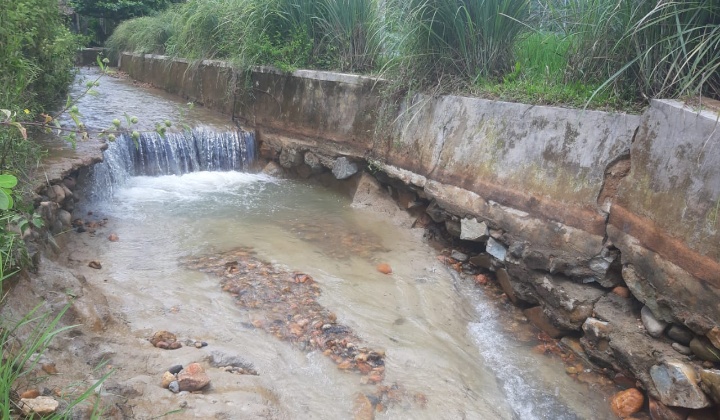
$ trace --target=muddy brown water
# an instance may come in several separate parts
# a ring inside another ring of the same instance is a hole
[[[158,330],[170,330],[182,338],[208,342],[208,346],[198,350],[183,349],[174,353],[144,344],[128,349],[130,364],[134,350],[148,368],[145,375],[158,375],[152,401],[135,401],[137,417],[161,416],[174,406],[187,408],[167,418],[233,418],[326,419],[353,419],[357,394],[376,395],[379,385],[363,383],[361,375],[337,369],[335,362],[319,351],[304,349],[252,325],[258,315],[238,305],[230,294],[223,292],[218,276],[183,267],[182,260],[247,247],[259,258],[291,272],[308,273],[320,288],[318,303],[337,316],[337,323],[348,327],[368,347],[385,351],[385,376],[380,386],[397,386],[405,392],[374,415],[379,419],[613,419],[605,393],[571,378],[560,361],[532,352],[532,345],[508,332],[508,324],[524,324],[519,313],[487,296],[473,281],[448,270],[436,257],[437,252],[422,241],[422,231],[398,228],[370,211],[354,209],[346,196],[314,184],[250,173],[205,171],[179,175],[127,177],[109,196],[92,192],[110,187],[94,183],[92,176],[85,180],[85,200],[74,216],[108,218],[107,227],[93,238],[87,233],[68,233],[84,237],[74,245],[86,247],[75,254],[103,262],[96,283],[109,300],[110,308],[126,323],[136,343]],[[139,87],[125,79],[104,79],[99,87],[100,95],[81,100],[81,112],[100,127],[125,110],[151,120],[175,119],[184,103],[155,90]],[[148,365],[142,354],[162,352],[162,362],[191,363],[214,351],[239,356],[251,363],[259,376],[212,373],[213,385],[201,395],[174,394],[160,388],[157,365]],[[222,131],[232,128],[227,119],[199,107],[185,121]],[[381,262],[391,265],[394,273],[385,276],[374,268]],[[104,238],[111,231],[121,239],[113,243]],[[143,366],[136,366],[126,372],[142,372]],[[82,76],[92,76],[92,70],[83,70]]]

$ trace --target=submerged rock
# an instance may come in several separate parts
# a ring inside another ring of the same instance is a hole
[[[644,402],[644,395],[637,388],[632,388],[619,392],[612,397],[611,406],[612,411],[620,418],[627,418],[638,412],[642,409]]]

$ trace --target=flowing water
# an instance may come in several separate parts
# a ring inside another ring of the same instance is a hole
[[[103,263],[104,288],[133,331],[144,336],[162,328],[209,343],[209,348],[241,356],[252,363],[267,387],[266,400],[274,406],[273,417],[291,419],[351,419],[357,393],[373,395],[378,385],[362,384],[359,374],[338,370],[334,362],[317,351],[308,352],[253,326],[253,314],[235,304],[230,295],[222,291],[218,277],[181,267],[181,259],[245,247],[254,249],[258,257],[290,270],[309,274],[321,288],[319,303],[337,316],[337,322],[350,328],[368,347],[386,350],[384,385],[397,384],[404,393],[375,417],[381,419],[613,419],[604,395],[569,377],[559,361],[535,353],[503,329],[503,318],[512,314],[497,311],[497,305],[471,282],[451,272],[436,259],[436,252],[422,241],[420,232],[397,228],[370,212],[353,209],[348,197],[314,184],[246,172],[253,153],[254,141],[203,110],[191,123],[204,125],[190,134],[144,135],[137,146],[125,137],[109,145],[104,162],[91,170],[86,181],[84,212],[92,210],[96,217],[107,217],[120,242],[100,241],[94,255]],[[101,96],[84,99],[80,110],[101,125],[131,105],[135,114],[163,119],[176,117],[179,104],[164,95],[115,79],[101,84]],[[218,383],[210,390],[224,405],[229,418],[243,418],[243,406],[222,394],[233,395],[233,382]],[[391,275],[380,274],[374,267],[382,261],[394,268]]]

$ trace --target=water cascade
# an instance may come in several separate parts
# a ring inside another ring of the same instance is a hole
[[[230,131],[218,132],[202,126],[189,131],[169,133],[163,136],[155,132],[143,133],[136,142],[128,135],[119,136],[116,141],[112,142],[104,153],[104,162],[93,167],[91,175],[94,185],[91,192],[92,198],[110,198],[117,187],[123,185],[130,177],[143,176],[179,175],[202,171],[242,171],[248,169],[255,156],[255,139],[253,133],[244,131]]]

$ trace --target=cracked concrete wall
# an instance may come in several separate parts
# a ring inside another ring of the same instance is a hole
[[[699,334],[703,334],[720,323],[720,223],[718,216],[720,197],[720,119],[717,113],[692,108],[672,100],[653,100],[650,107],[642,116],[639,132],[631,150],[631,171],[620,184],[610,214],[609,238],[621,249],[626,281],[636,297],[651,308],[655,316],[668,321],[681,321]]]

